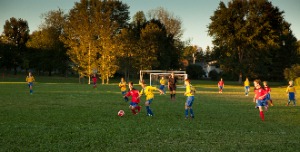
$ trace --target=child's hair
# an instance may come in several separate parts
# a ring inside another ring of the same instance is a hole
[[[268,82],[267,81],[263,81],[263,85],[264,84],[268,85]]]
[[[292,86],[294,82],[292,80],[288,82],[291,84]]]
[[[262,84],[260,79],[256,79],[253,81],[260,85],[260,86],[263,90],[264,88]],[[257,87],[254,87],[254,91],[256,88]]]
[[[186,79],[184,80],[190,83],[190,79]]]
[[[133,87],[133,82],[131,81],[129,81],[128,84],[131,84]]]

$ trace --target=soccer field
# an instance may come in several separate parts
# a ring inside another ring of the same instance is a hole
[[[111,152],[124,151],[249,151],[298,151],[300,147],[300,107],[285,106],[287,99],[285,92],[285,86],[272,87],[271,95],[275,106],[270,108],[265,114],[265,122],[261,121],[258,110],[254,108],[253,97],[253,91],[246,97],[242,86],[232,85],[226,85],[223,94],[219,94],[215,82],[192,81],[197,90],[193,107],[195,114],[195,120],[184,119],[184,105],[186,97],[183,96],[184,89],[179,89],[175,101],[171,101],[169,95],[161,95],[157,93],[151,107],[154,113],[154,117],[147,117],[144,104],[145,97],[142,97],[142,112],[133,116],[128,108],[128,103],[124,102],[117,84],[99,85],[97,89],[93,89],[91,85],[71,83],[36,83],[34,87],[34,94],[30,95],[26,83],[8,83],[0,82],[0,151],[107,151]],[[124,117],[118,117],[117,112],[122,108],[126,113]]]

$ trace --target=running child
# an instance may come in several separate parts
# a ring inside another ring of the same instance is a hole
[[[272,100],[270,96],[271,88],[268,86],[267,81],[263,81],[264,88],[267,93],[266,97],[265,101],[266,99],[267,105],[274,106]]]
[[[124,97],[125,98],[131,96],[131,100],[130,105],[129,107],[134,115],[138,114],[140,112],[141,108],[138,104],[139,104],[140,100],[139,95],[140,97],[139,92],[139,91],[133,87],[133,82],[129,82],[128,84],[129,88],[129,92],[126,93]],[[135,111],[138,110],[138,112]]]
[[[120,89],[123,96],[125,95],[127,91],[126,86],[126,82],[124,78],[121,78],[121,82],[119,84]],[[124,99],[125,102],[128,102],[128,98],[126,96]]]
[[[221,78],[219,82],[218,83],[219,93],[222,93],[224,86],[224,82],[222,78]]]
[[[185,80],[186,92],[183,94],[188,97],[187,98],[185,105],[185,118],[188,119],[188,111],[190,111],[190,118],[194,118],[194,115],[192,107],[194,101],[194,97],[195,91],[194,87],[192,87],[192,86],[189,79],[187,79]]]
[[[261,86],[261,81],[257,79],[252,83],[254,83],[255,95],[253,101],[254,102],[256,102],[256,106],[259,108],[260,116],[261,120],[264,121],[264,114],[263,107],[267,106],[266,105],[266,100],[265,100],[267,93]]]
[[[27,77],[26,76],[26,81],[28,84],[28,86],[30,90],[30,93],[32,96],[33,92],[33,83],[35,80],[31,72],[30,71]]]
[[[140,92],[140,98],[144,93],[146,97],[145,107],[146,105],[147,116],[153,116],[153,113],[151,109],[150,110],[150,105],[153,101],[154,97],[154,95],[153,91],[157,90],[161,93],[159,94],[164,94],[163,90],[159,89],[158,89],[155,87],[150,86],[146,86],[146,85],[143,81],[141,84],[142,90]]]
[[[288,98],[288,104],[287,102],[286,106],[289,106],[290,102],[293,101],[295,107],[296,105],[296,98],[295,100],[296,93],[296,89],[293,84],[293,81],[289,81],[289,85],[286,90],[286,92],[288,96],[289,100]]]
[[[164,76],[162,76],[160,80],[160,88],[158,89],[163,90],[164,94],[166,93],[165,89],[166,79],[165,81]]]
[[[171,77],[170,75],[168,83],[168,88],[170,92],[170,94],[171,100],[175,100],[176,90],[176,86],[177,80],[174,75],[174,73],[171,73]]]
[[[250,87],[250,83],[247,77],[246,76],[246,80],[244,82],[245,96],[248,96],[249,95]]]
[[[93,74],[92,78],[93,84],[93,88],[96,88],[97,86],[97,78],[96,74]]]

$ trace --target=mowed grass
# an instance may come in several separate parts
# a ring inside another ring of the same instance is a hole
[[[140,114],[133,116],[128,108],[128,103],[124,102],[116,83],[108,85],[98,85],[98,89],[93,89],[91,85],[72,83],[64,83],[59,83],[36,83],[34,87],[34,94],[30,96],[27,84],[10,82],[8,83],[0,82],[0,151],[120,151],[298,151],[300,147],[300,107],[285,106],[287,99],[285,88],[280,86],[272,87],[272,97],[275,105],[265,112],[265,122],[260,121],[259,112],[254,107],[252,91],[249,97],[244,96],[243,87],[236,85],[225,85],[224,94],[219,94],[215,82],[192,81],[197,90],[193,107],[195,114],[195,119],[191,120],[184,119],[184,104],[186,99],[183,95],[184,89],[179,89],[175,101],[170,101],[169,95],[161,95],[157,93],[151,107],[155,115],[151,117],[146,116],[144,103],[145,96],[140,104],[143,106]],[[125,117],[118,117],[116,113],[121,109],[125,110]]]

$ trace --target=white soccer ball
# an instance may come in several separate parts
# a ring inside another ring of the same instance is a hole
[[[125,115],[125,114],[124,110],[119,110],[118,115],[119,116],[121,117]]]

